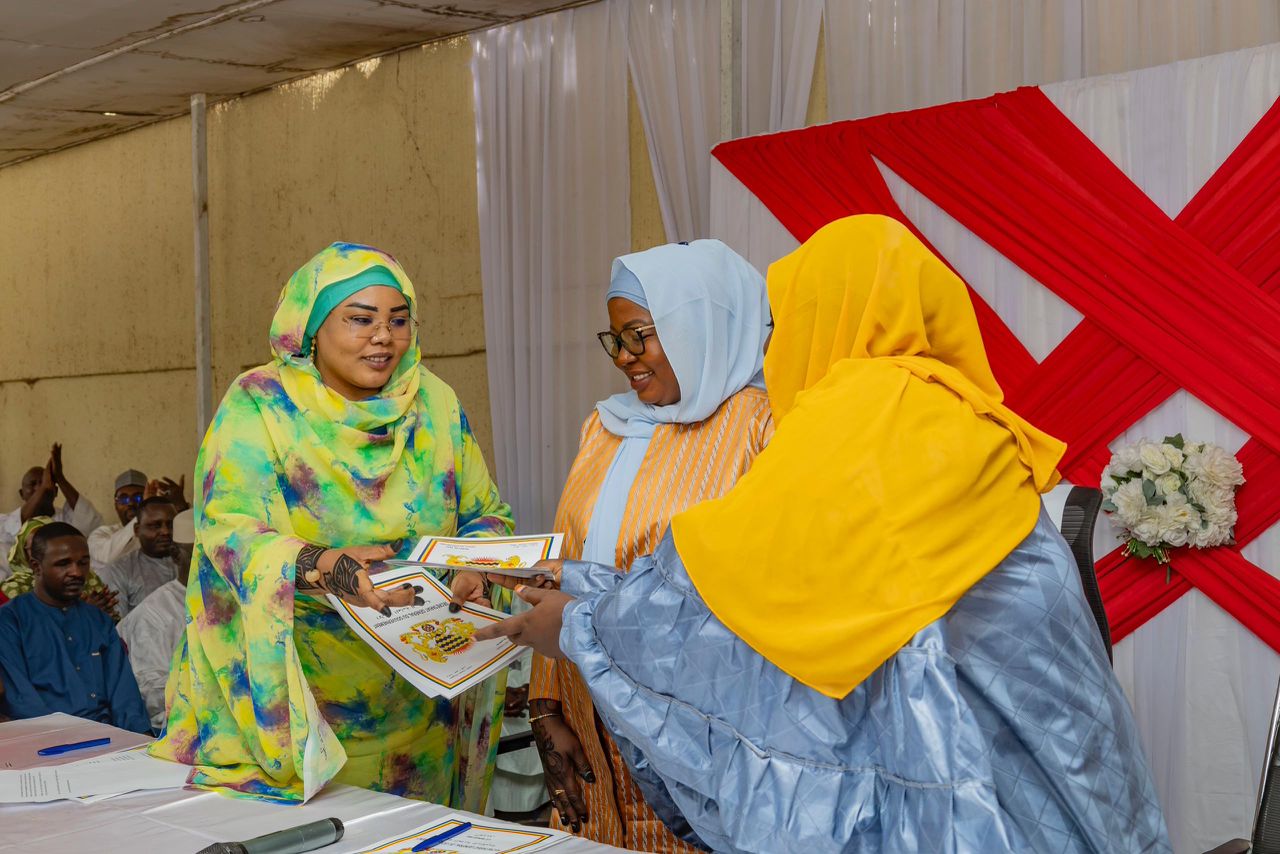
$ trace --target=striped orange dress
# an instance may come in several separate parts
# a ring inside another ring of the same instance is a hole
[[[637,557],[652,553],[665,533],[672,516],[699,502],[723,495],[745,473],[774,430],[767,395],[763,390],[748,387],[730,397],[706,420],[692,424],[661,424],[655,430],[631,489],[616,548],[615,565],[627,569]],[[678,840],[646,804],[617,749],[596,716],[587,687],[571,662],[534,657],[529,698],[560,701],[565,719],[580,740],[597,779],[593,785],[577,779],[584,791],[590,820],[581,826],[581,835],[608,845],[650,852],[693,852],[698,850]],[[564,557],[579,559],[599,490],[621,439],[605,430],[594,410],[582,429],[581,442],[558,507],[554,530],[565,532]],[[553,812],[553,826],[568,830]]]

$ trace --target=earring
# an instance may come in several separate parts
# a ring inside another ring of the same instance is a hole
[[[312,362],[316,361],[315,360],[316,352],[316,341],[313,337],[311,344],[310,353],[309,355]]]

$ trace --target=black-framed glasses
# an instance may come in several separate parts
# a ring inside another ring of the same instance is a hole
[[[616,334],[611,331],[598,332],[597,337],[605,351],[611,359],[617,357],[621,349],[625,348],[630,354],[637,356],[643,354],[645,347],[645,339],[657,334],[649,331],[656,329],[656,324],[650,324],[645,326],[624,328],[621,333]]]

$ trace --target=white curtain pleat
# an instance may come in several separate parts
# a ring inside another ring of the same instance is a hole
[[[742,133],[746,135],[775,132],[799,127],[804,124],[811,90],[817,48],[823,13],[823,0],[742,0],[739,9]]]
[[[1273,0],[825,0],[826,58],[829,115],[833,120],[855,118],[985,96],[1014,88],[1124,71],[1280,41],[1280,4]]]
[[[708,236],[710,221],[710,148],[719,141],[720,103],[720,3],[713,0],[614,0],[613,4],[624,11],[626,26],[626,53],[642,119],[667,241],[687,241]]]
[[[618,389],[617,373],[596,342],[594,333],[605,326],[603,305],[612,258],[629,250],[630,232],[626,55],[620,11],[615,3],[601,3],[535,18],[473,35],[479,212],[487,357],[498,485],[513,507],[519,532],[547,531],[551,527],[558,497],[577,447],[580,427],[595,401]]]
[[[1270,712],[1280,672],[1280,656],[1194,589],[1115,647],[1115,670],[1132,704],[1167,819],[1175,852],[1198,854],[1232,838],[1250,834]],[[1280,93],[1280,44],[1159,67],[1045,86],[1046,95],[1171,216],[1176,214],[1221,164]],[[994,308],[1036,357],[1043,358],[1079,322],[1080,315],[890,171],[880,167],[901,209]],[[714,234],[762,268],[795,247],[796,241],[740,182],[718,164],[713,182]],[[1248,436],[1186,392],[1179,392],[1120,437],[1117,442],[1176,434],[1216,442],[1234,453]],[[1242,550],[1245,557],[1280,578],[1280,524]],[[1116,535],[1104,517],[1098,528],[1095,550],[1099,556],[1117,546]]]

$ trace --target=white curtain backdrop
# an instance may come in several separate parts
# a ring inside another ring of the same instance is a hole
[[[1280,41],[1280,4],[1272,0],[826,0],[826,61],[829,115],[833,119],[855,118],[988,95],[1023,85],[1034,85],[1122,71]]]
[[[1249,836],[1271,707],[1280,673],[1280,657],[1202,594],[1194,590],[1116,646],[1115,669],[1134,709],[1177,853],[1198,854],[1235,836]],[[1132,72],[1044,86],[1044,91],[1100,148],[1170,215],[1176,215],[1280,94],[1280,45],[1268,46]],[[1004,319],[1037,358],[1042,358],[1078,323],[1080,315],[882,166],[892,191],[903,211]],[[713,232],[762,269],[797,243],[755,197],[718,163],[713,174]],[[1181,433],[1237,450],[1248,437],[1186,392],[1180,392],[1120,437],[1122,441]],[[1280,577],[1280,525],[1244,548],[1244,555],[1270,573]],[[1098,556],[1114,548],[1118,540],[1104,518],[1095,545]]]
[[[515,510],[518,531],[550,531],[557,501],[576,448],[580,427],[595,401],[618,389],[617,373],[594,337],[600,327],[611,259],[629,250],[630,233],[626,55],[619,6],[604,2],[535,18],[473,35],[479,214],[488,372],[498,485]]]
[[[719,139],[720,105],[720,4],[714,0],[617,0],[612,4],[624,11],[627,30],[625,49],[643,123],[667,241],[686,241],[706,237],[709,229],[709,195],[710,149]]]
[[[800,127],[804,124],[811,90],[816,53],[823,13],[823,0],[741,0],[739,16],[741,71],[742,134],[746,135],[774,132]]]

